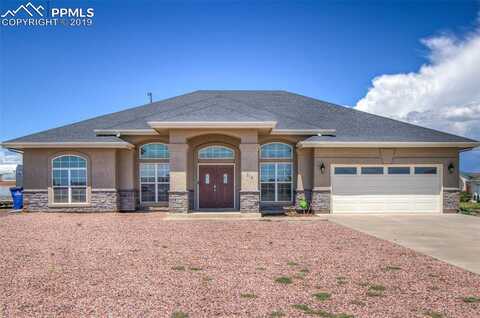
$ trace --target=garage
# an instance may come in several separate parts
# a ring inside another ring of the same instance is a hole
[[[331,173],[332,187],[332,213],[440,213],[442,209],[442,165],[332,165]]]

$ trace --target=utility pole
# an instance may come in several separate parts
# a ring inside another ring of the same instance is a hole
[[[147,92],[147,96],[149,97],[149,102],[152,103],[153,99],[153,97],[152,92]]]

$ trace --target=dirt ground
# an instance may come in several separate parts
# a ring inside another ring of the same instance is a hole
[[[323,220],[289,221],[285,218],[272,220],[166,221],[162,213],[130,214],[54,214],[43,213],[12,215],[2,212],[0,216],[0,317],[213,317],[294,317],[311,316],[332,318],[349,317],[480,317],[480,276],[471,273],[402,247]]]

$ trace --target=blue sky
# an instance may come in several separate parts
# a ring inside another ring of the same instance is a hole
[[[146,92],[151,91],[157,100],[198,89],[283,89],[349,106],[356,106],[367,94],[375,77],[387,74],[419,73],[422,65],[440,63],[435,53],[449,48],[435,46],[437,42],[425,43],[422,39],[452,38],[454,47],[463,47],[478,29],[477,22],[479,3],[466,1],[450,2],[420,1],[350,2],[346,1],[276,2],[139,1],[73,1],[50,1],[51,7],[91,7],[95,8],[94,25],[89,27],[0,27],[1,80],[0,85],[0,140],[5,140],[141,104],[147,101]],[[425,121],[429,126],[480,138],[480,131],[466,128],[455,130],[459,124],[440,120],[433,122]],[[462,170],[480,170],[480,152],[462,155]],[[467,105],[464,100],[477,103],[476,97],[467,91],[467,97],[446,106]],[[1,11],[13,9],[23,2],[2,0]],[[426,101],[424,114],[435,113],[436,103]],[[369,101],[366,110],[382,113],[375,101]],[[410,110],[407,115],[392,112],[391,116],[402,119],[412,118]],[[46,5],[45,0],[31,3]],[[417,116],[414,121],[421,124],[422,120]]]

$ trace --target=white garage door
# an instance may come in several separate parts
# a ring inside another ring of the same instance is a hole
[[[440,212],[442,207],[441,192],[441,166],[380,166],[339,166],[333,165],[332,170],[332,213],[399,213],[403,212],[412,213],[427,213]]]

